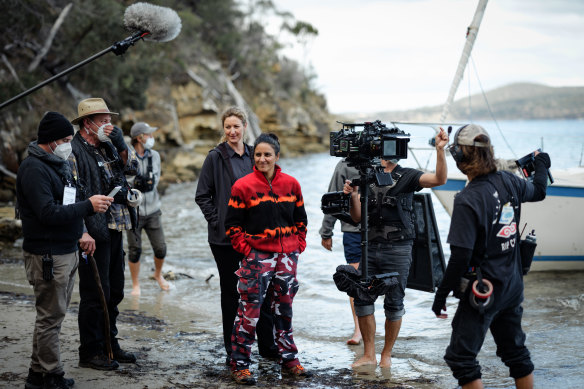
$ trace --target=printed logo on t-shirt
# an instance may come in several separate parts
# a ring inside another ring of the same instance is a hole
[[[509,225],[513,220],[514,216],[514,212],[513,208],[509,202],[503,206],[499,220],[499,224]]]
[[[497,237],[506,238],[507,238],[515,234],[517,230],[515,221],[510,224],[511,225],[507,225],[501,228],[499,232],[497,233]]]

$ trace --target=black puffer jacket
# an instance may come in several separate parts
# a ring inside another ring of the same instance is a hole
[[[46,152],[38,146],[36,141],[30,144],[28,150],[29,155],[20,165],[17,176],[17,198],[19,215],[22,221],[24,239],[23,244],[23,250],[38,255],[50,254],[59,255],[74,252],[78,249],[78,242],[83,232],[83,217],[93,214],[93,207],[89,199],[64,206],[62,203],[65,185],[75,186],[69,165],[62,159]]]

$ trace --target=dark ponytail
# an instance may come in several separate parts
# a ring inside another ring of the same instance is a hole
[[[255,140],[254,145],[254,151],[256,147],[256,146],[261,143],[266,143],[270,145],[273,149],[275,153],[275,155],[278,155],[280,151],[280,144],[278,138],[275,134],[271,133],[263,133]]]

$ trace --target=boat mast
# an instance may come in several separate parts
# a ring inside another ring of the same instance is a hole
[[[475,12],[475,14],[471,24],[467,29],[467,33],[466,42],[452,83],[450,89],[447,101],[445,103],[440,118],[439,123],[444,123],[449,113],[451,105],[454,99],[456,92],[461,81],[471,52],[477,35],[488,0],[479,0],[479,3]]]

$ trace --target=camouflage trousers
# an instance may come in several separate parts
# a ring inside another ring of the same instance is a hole
[[[249,368],[250,362],[251,348],[255,339],[256,325],[260,315],[260,308],[265,298],[271,298],[271,310],[273,314],[275,343],[281,356],[280,363],[287,367],[298,366],[297,349],[293,339],[292,316],[292,303],[299,286],[296,276],[298,256],[297,252],[288,254],[278,253],[269,253],[252,250],[248,256],[242,260],[240,269],[235,273],[239,278],[237,289],[240,295],[239,305],[234,324],[231,340],[232,345],[231,364],[232,370],[241,370]]]

